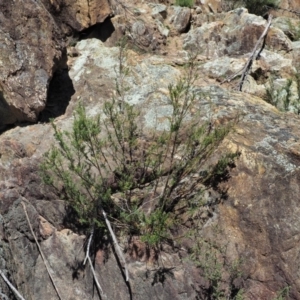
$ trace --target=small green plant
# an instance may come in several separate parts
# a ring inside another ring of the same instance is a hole
[[[192,8],[194,4],[194,0],[176,0],[175,5],[183,7],[187,7]]]
[[[286,21],[289,28],[289,30],[287,34],[292,41],[299,41],[300,39],[300,22],[299,24],[298,20],[295,22],[291,21],[290,18],[287,18]]]
[[[276,107],[277,107],[279,101],[278,92],[276,88],[275,89],[274,80],[274,76],[271,76],[269,81],[269,85],[267,86],[266,87],[266,96],[265,101],[271,104]]]
[[[195,246],[191,249],[190,258],[197,267],[201,269],[202,276],[208,281],[208,287],[206,291],[206,295],[208,299],[219,300],[231,299],[233,300],[243,300],[243,289],[237,288],[234,284],[234,280],[241,278],[242,274],[241,269],[241,261],[235,261],[229,265],[226,261],[226,251],[227,247],[221,247],[214,243],[214,241],[207,241],[199,237],[195,239]]]
[[[277,293],[277,296],[273,299],[276,300],[283,300],[287,299],[288,295],[289,297],[290,287],[288,286],[286,287],[285,287]]]
[[[266,101],[279,109],[283,111],[291,111],[297,114],[300,114],[300,76],[298,72],[291,78],[287,79],[285,83],[282,87],[278,88],[275,87],[275,81],[274,76],[271,76],[267,86],[266,87]],[[293,91],[293,83],[296,88],[296,95]]]

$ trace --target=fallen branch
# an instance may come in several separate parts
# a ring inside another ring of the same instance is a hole
[[[94,228],[93,228],[90,235],[87,246],[86,255],[85,259],[83,263],[83,265],[85,265],[87,260],[89,262],[93,276],[94,279],[99,292],[102,295],[106,298],[106,295],[104,294],[102,289],[97,278],[96,273],[93,266],[89,253],[90,251],[90,246],[93,238],[94,232]]]
[[[101,295],[102,295],[106,298],[105,294],[104,294],[102,289],[97,279],[95,271],[91,260],[89,255],[88,254],[87,259],[90,265],[93,276],[98,289]]]
[[[253,61],[257,59],[257,58],[261,52],[262,49],[256,53],[258,47],[263,40],[267,34],[272,20],[272,16],[270,13],[268,20],[268,22],[262,34],[258,40],[246,64],[243,72],[241,78],[238,88],[239,91],[242,91],[243,84],[246,77],[251,68]]]
[[[87,246],[86,255],[85,259],[83,263],[83,265],[85,265],[87,258],[88,260],[89,255],[91,242],[93,238],[94,231],[94,227],[91,231]]]
[[[18,299],[25,300],[22,296],[18,291],[7,278],[3,272],[4,271],[0,270],[0,274],[3,279],[7,284],[12,291],[16,296]]]
[[[264,47],[264,42],[262,45],[261,49],[257,52],[258,47],[265,38],[267,34],[271,24],[272,19],[272,15],[270,13],[268,20],[268,22],[263,32],[260,37],[256,43],[254,48],[248,60],[243,68],[236,73],[229,77],[224,80],[221,84],[226,83],[224,82],[229,82],[238,76],[242,72],[241,78],[239,83],[238,86],[238,90],[241,91],[245,80],[250,70],[254,60],[256,60],[259,56]]]
[[[108,219],[106,214],[104,210],[102,208],[102,213],[106,223],[108,229],[112,238],[115,248],[116,251],[120,260],[123,264],[124,270],[125,268],[125,273],[126,281],[129,281],[129,275],[127,266],[125,258],[117,240],[117,239],[113,231],[109,220]]]
[[[37,245],[39,251],[45,266],[51,281],[55,290],[57,294],[59,299],[62,300],[62,297],[61,297],[57,288],[55,284],[54,279],[51,274],[50,271],[50,267],[49,267],[42,250],[39,244],[36,236],[33,230],[29,217],[27,212],[25,203],[23,202],[21,202],[21,203],[23,207],[26,218],[31,232]]]

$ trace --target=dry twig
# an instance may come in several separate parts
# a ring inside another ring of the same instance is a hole
[[[48,262],[47,262],[42,250],[39,244],[36,236],[33,230],[29,217],[27,212],[25,203],[23,202],[21,202],[21,203],[23,207],[26,218],[31,232],[33,236],[40,253],[41,256],[44,263],[49,276],[55,290],[57,294],[59,299],[62,300],[62,297],[61,297],[57,288],[55,284],[54,279],[51,274],[50,271],[50,266],[48,266]]]
[[[94,233],[94,229],[92,229],[88,242],[87,247],[85,261],[84,259],[83,266],[84,264],[85,266],[87,259],[90,265],[91,269],[96,285],[98,289],[99,293],[105,297],[106,297],[101,287],[97,278],[96,273],[93,266],[89,253],[90,251],[90,247],[93,237]]]
[[[0,270],[0,274],[3,279],[7,284],[12,291],[16,296],[18,299],[25,300],[22,296],[18,291],[7,278],[3,272],[4,271]]]
[[[109,220],[108,219],[106,214],[104,210],[102,210],[102,213],[105,220],[106,224],[111,236],[117,253],[120,260],[123,264],[124,270],[125,268],[125,274],[126,280],[128,283],[129,279],[129,275],[127,266],[125,258],[117,240],[117,239],[113,231]]]

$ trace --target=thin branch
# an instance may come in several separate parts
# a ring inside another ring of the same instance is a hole
[[[83,266],[84,264],[85,266],[87,259],[90,265],[93,276],[94,279],[97,287],[100,294],[106,298],[106,296],[103,291],[101,287],[97,278],[96,273],[94,268],[89,254],[90,252],[90,246],[93,238],[94,232],[94,228],[92,228],[90,236],[88,242],[87,247],[85,261],[84,259]]]
[[[255,45],[255,46],[248,60],[243,68],[238,71],[234,74],[228,77],[223,81],[220,83],[222,84],[226,82],[229,82],[236,78],[242,71],[242,75],[238,86],[238,90],[241,91],[242,89],[243,84],[248,73],[251,68],[253,61],[257,59],[259,56],[264,46],[264,42],[260,50],[256,53],[258,47],[267,34],[272,20],[272,16],[270,13],[268,20],[268,22],[265,28],[265,29]]]
[[[94,232],[94,228],[92,228],[88,242],[87,247],[85,261],[84,259],[83,265],[85,265],[87,258],[88,260],[90,250],[90,246],[92,241]]]
[[[94,269],[90,256],[87,253],[87,259],[90,265],[93,276],[97,287],[100,292],[100,294],[104,296],[106,299],[106,296],[103,291],[99,283]]]
[[[261,43],[267,34],[272,21],[272,16],[270,13],[268,20],[268,22],[262,34],[258,40],[246,64],[239,83],[238,88],[239,91],[242,91],[243,84],[247,75],[251,68],[254,59],[255,60],[257,58],[261,51],[260,50],[257,54],[256,52],[258,47]]]
[[[62,300],[62,298],[59,293],[59,292],[55,284],[54,279],[51,274],[50,271],[50,266],[48,266],[48,262],[47,262],[42,250],[39,244],[36,236],[33,230],[29,217],[27,212],[25,203],[23,202],[21,202],[21,203],[23,207],[26,218],[31,232],[33,236],[39,250],[41,256],[44,263],[49,276],[55,290],[57,294],[59,299]]]
[[[246,67],[246,66],[246,65],[242,67],[244,68],[242,68],[234,74],[230,76],[229,76],[221,82],[221,85],[225,83],[225,82],[229,82],[231,81],[240,75],[240,73],[244,71]]]
[[[125,273],[126,281],[129,281],[129,275],[127,266],[125,258],[117,240],[117,239],[113,231],[109,220],[108,219],[106,214],[104,210],[102,208],[102,213],[105,220],[106,224],[111,236],[117,253],[120,260],[123,264],[124,270],[125,268]]]
[[[0,274],[3,279],[7,284],[12,291],[16,296],[18,298],[22,300],[25,300],[22,296],[18,291],[7,278],[3,272],[4,271],[0,270]]]

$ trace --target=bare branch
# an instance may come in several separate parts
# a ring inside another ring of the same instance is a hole
[[[113,231],[109,220],[108,219],[106,214],[104,210],[102,208],[102,213],[106,223],[108,229],[113,240],[114,245],[117,253],[120,260],[123,264],[125,271],[125,273],[126,281],[129,281],[129,275],[127,266],[125,258],[117,240],[117,239]]]
[[[94,228],[92,228],[88,242],[87,247],[85,261],[84,259],[83,265],[85,265],[87,258],[88,260],[90,249],[90,247],[92,240],[94,232]]]
[[[255,60],[256,60],[261,51],[261,50],[256,53],[258,47],[261,43],[267,34],[272,21],[272,16],[270,13],[268,20],[268,22],[262,34],[258,40],[245,66],[244,70],[242,74],[238,88],[239,91],[242,91],[243,84],[246,77],[251,68],[254,59]]]
[[[97,278],[96,273],[94,268],[89,254],[90,252],[90,246],[93,238],[94,232],[94,228],[92,228],[90,236],[88,242],[87,247],[85,261],[84,259],[83,265],[85,265],[87,260],[89,262],[93,276],[94,279],[97,287],[100,294],[106,298],[106,296],[103,291],[101,287]]]
[[[29,217],[27,212],[25,203],[23,202],[21,202],[21,203],[23,207],[26,218],[30,229],[36,243],[43,261],[44,263],[49,276],[55,290],[57,294],[59,299],[62,300],[62,298],[59,293],[59,292],[55,284],[54,279],[51,274],[50,271],[50,267],[47,262],[42,250],[39,244],[36,236],[33,230]]]
[[[238,91],[242,91],[243,84],[251,68],[253,61],[257,59],[263,49],[264,44],[263,43],[259,51],[257,52],[258,47],[264,39],[267,34],[272,22],[272,16],[270,13],[268,20],[268,22],[263,32],[260,37],[256,43],[254,48],[247,62],[243,68],[236,73],[229,77],[228,77],[223,81],[220,83],[222,84],[226,82],[229,82],[238,76],[242,72],[241,78],[238,87]]]
[[[94,268],[92,262],[88,253],[87,254],[87,259],[90,265],[93,276],[94,279],[97,287],[101,295],[103,295],[106,299],[106,296],[103,291],[98,281]]]
[[[22,300],[25,300],[22,296],[18,291],[7,278],[5,275],[2,270],[0,270],[0,274],[3,279],[7,284],[12,291],[17,297],[18,298]],[[1,295],[2,297],[2,294]],[[8,300],[8,297],[7,298]]]

